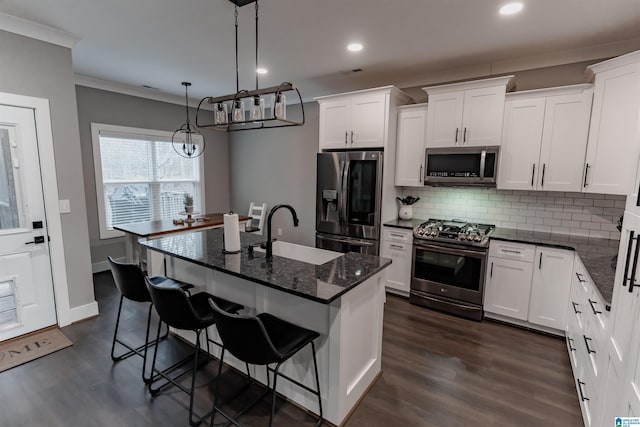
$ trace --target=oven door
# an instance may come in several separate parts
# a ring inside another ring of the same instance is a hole
[[[482,305],[486,260],[486,250],[482,249],[462,248],[444,244],[421,243],[414,243],[414,250],[412,260],[412,270],[411,289],[456,300]]]

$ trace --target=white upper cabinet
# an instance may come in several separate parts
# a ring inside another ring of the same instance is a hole
[[[409,106],[399,107],[398,116],[397,151],[396,155],[395,186],[424,186],[424,176],[425,146],[427,113],[427,104],[419,104]]]
[[[391,112],[395,106],[407,103],[410,99],[407,95],[392,86],[317,98],[316,99],[319,103],[319,150],[377,148],[384,148],[388,141],[388,137],[391,132],[395,135],[395,110]],[[390,122],[390,117],[393,117],[394,122]]]
[[[422,88],[429,94],[429,106],[427,116],[427,133],[426,144],[427,148],[464,146],[494,146],[500,144],[504,109],[505,94],[513,85],[513,75],[496,78]]]
[[[626,195],[632,190],[630,177],[635,173],[640,149],[640,145],[637,140],[640,108],[640,51],[638,51],[587,67],[587,72],[593,74],[595,89],[585,168],[584,192]]]
[[[592,85],[584,84],[556,88],[527,91],[506,95],[505,111],[498,178],[498,189],[562,191],[580,192],[583,184],[583,170],[587,141],[592,98]]]

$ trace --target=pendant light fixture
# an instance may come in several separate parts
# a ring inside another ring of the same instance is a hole
[[[203,154],[205,149],[205,142],[204,137],[198,130],[197,126],[191,123],[189,116],[188,93],[188,87],[192,85],[189,81],[180,83],[185,87],[185,97],[186,121],[172,134],[172,144],[175,151],[181,156],[187,158],[196,158]]]
[[[259,38],[258,28],[259,16],[259,9],[258,0],[229,0],[235,7],[235,38],[236,92],[228,95],[206,97],[201,100],[197,108],[196,117],[196,124],[198,128],[207,128],[222,131],[232,131],[295,126],[299,126],[305,123],[304,105],[299,91],[291,82],[286,82],[279,85],[260,89],[258,80],[259,68],[258,46]],[[255,90],[241,90],[239,83],[238,42],[238,8],[255,2]],[[301,120],[287,119],[287,108],[285,92],[295,92],[300,103],[301,115]],[[200,123],[200,117],[206,115],[210,116],[211,123]],[[204,102],[213,106],[212,112],[201,107]]]

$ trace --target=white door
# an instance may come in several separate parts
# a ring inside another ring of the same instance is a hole
[[[395,186],[407,186],[420,187],[424,186],[425,135],[426,131],[426,118],[427,110],[425,106],[419,109],[407,109],[401,110],[398,114],[398,131],[396,155]]]
[[[546,101],[546,105],[540,158],[541,170],[538,189],[552,191],[580,192],[583,184],[583,170],[587,143],[592,94],[589,90],[583,93],[548,97]]]
[[[566,330],[567,307],[568,307],[574,260],[574,252],[572,251],[542,247],[537,247],[534,262],[534,266],[528,322],[561,330]]]
[[[526,321],[528,316],[529,302],[533,267],[532,263],[520,261],[490,257],[485,291],[484,310],[487,312],[494,313]]]
[[[538,163],[543,130],[545,105],[545,98],[510,100],[506,102],[503,136],[500,152],[500,168],[498,174],[498,189],[521,190],[534,190],[537,175],[539,171]]]
[[[429,95],[428,103],[427,122],[427,139],[426,144],[427,148],[462,146],[462,122],[464,91],[457,91],[438,94],[433,94]]]
[[[351,101],[349,97],[335,101],[324,102],[320,104],[319,121],[319,146],[320,150],[326,149],[347,148],[349,141],[349,134],[351,129],[350,122]]]
[[[350,147],[359,148],[384,147],[384,140],[386,119],[385,114],[387,110],[386,105],[386,94],[371,94],[367,95],[354,96],[351,105],[351,134],[349,135]]]
[[[500,145],[504,113],[505,95],[505,86],[492,87],[466,90],[464,93],[464,100],[462,130],[462,144],[465,146],[493,146]]]
[[[8,339],[56,324],[56,317],[48,238],[39,161],[38,147],[34,116],[34,110],[26,108],[0,106],[0,341]]]

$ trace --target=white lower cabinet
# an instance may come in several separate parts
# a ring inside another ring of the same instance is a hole
[[[492,240],[490,244],[487,273],[485,284],[484,311],[486,317],[502,320],[561,335],[566,329],[566,309],[570,291],[574,256],[574,251],[517,243],[505,242]]]
[[[382,257],[388,258],[392,260],[392,264],[385,270],[385,287],[390,291],[405,296],[409,295],[411,275],[412,249],[412,241],[413,237],[412,230],[408,230],[388,227],[383,228],[381,247],[380,253]]]

